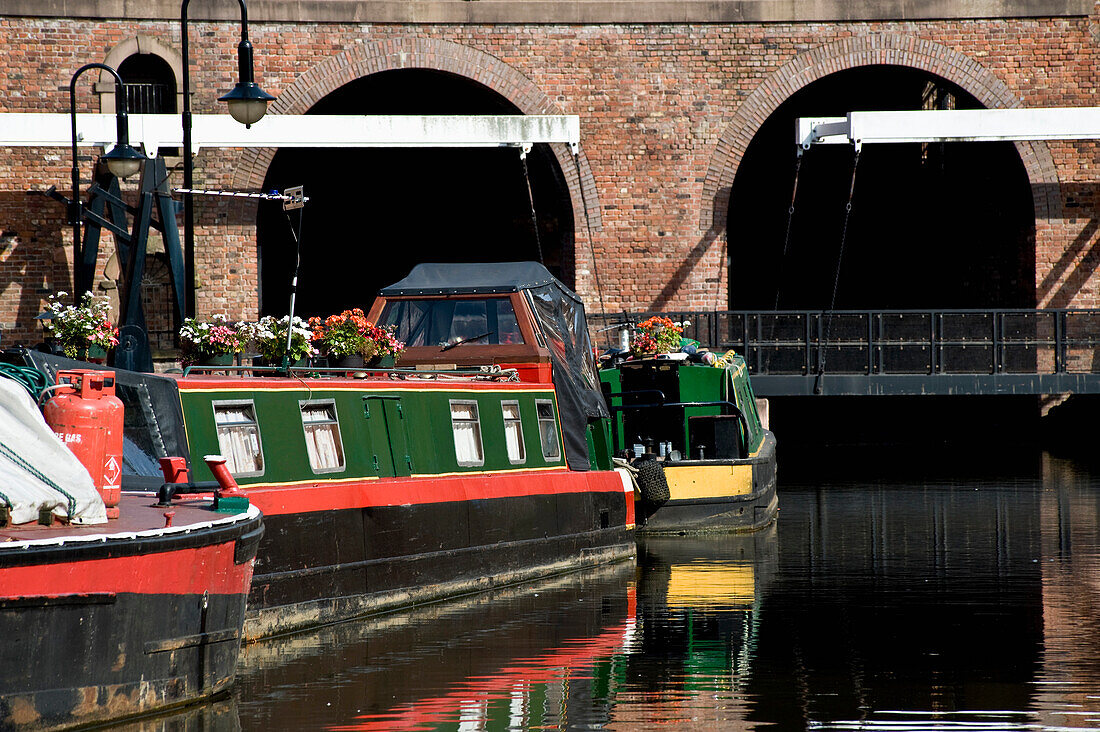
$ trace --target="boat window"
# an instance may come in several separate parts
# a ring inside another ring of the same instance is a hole
[[[502,405],[506,446],[509,459],[512,464],[518,464],[526,462],[519,403],[516,401],[504,401]]]
[[[474,344],[522,344],[523,340],[516,315],[510,299],[490,298],[433,300],[427,299],[387,301],[379,319],[381,326],[396,326],[396,337],[411,347],[424,346],[442,346],[462,341]]]
[[[552,402],[548,400],[536,400],[536,407],[541,444],[544,458],[550,461],[555,461],[560,459],[561,454],[557,423]]]
[[[340,471],[346,466],[335,402],[331,400],[317,402],[300,402],[300,406],[307,452],[312,470],[316,473]]]
[[[250,399],[246,401],[214,402],[213,406],[216,430],[220,452],[226,459],[230,472],[236,476],[251,476],[264,474],[264,463],[254,405]]]
[[[459,401],[451,400],[450,405],[456,456],[459,466],[479,466],[484,464],[481,433],[477,403],[472,401]]]

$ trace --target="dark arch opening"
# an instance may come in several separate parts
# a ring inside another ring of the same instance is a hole
[[[1035,307],[1035,220],[1030,180],[1013,143],[867,144],[862,149],[836,298],[837,309]],[[806,116],[842,116],[851,111],[982,108],[975,98],[958,86],[925,71],[893,66],[872,66],[832,74],[797,92],[769,117],[747,149],[732,187],[727,228],[730,254],[730,308],[739,309],[813,309],[826,309],[831,303],[854,155],[850,146],[816,146],[804,154],[788,249],[783,255],[796,161],[795,118]]]
[[[126,90],[128,112],[138,114],[173,114],[177,112],[175,76],[168,62],[155,54],[138,53],[130,55],[122,61],[117,70],[124,83]]]
[[[517,148],[431,149],[367,149],[285,149],[277,151],[264,181],[265,191],[302,184],[309,200],[305,208],[296,314],[321,316],[353,307],[368,308],[379,288],[403,278],[417,262],[540,261],[526,182]],[[308,111],[314,114],[521,114],[513,104],[489,88],[458,75],[426,69],[402,69],[362,77],[329,94]],[[574,281],[572,207],[564,175],[548,145],[535,145],[527,160],[544,264],[570,287]],[[261,313],[286,314],[295,247],[286,214],[275,204],[264,204],[258,211]]]

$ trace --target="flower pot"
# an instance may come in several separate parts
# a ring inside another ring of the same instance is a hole
[[[343,356],[330,357],[331,365],[336,368],[351,369],[362,369],[365,365],[365,358],[360,354],[348,354]]]
[[[82,359],[90,363],[99,364],[105,364],[107,357],[107,350],[97,345],[89,345],[86,351],[86,356]]]
[[[251,365],[259,367],[282,367],[282,359],[269,360],[263,357],[254,357]],[[309,366],[309,358],[303,358],[288,364],[292,367],[305,367]],[[258,371],[253,374],[257,376],[277,376],[282,374],[270,371]]]
[[[377,355],[371,357],[367,363],[367,366],[382,368],[395,368],[395,360],[393,354],[391,354],[381,356]]]
[[[230,353],[219,354],[203,355],[196,364],[200,366],[226,366],[234,364],[234,354]]]

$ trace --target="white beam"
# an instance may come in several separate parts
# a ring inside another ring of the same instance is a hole
[[[924,142],[1053,140],[1081,140],[1100,139],[1100,107],[1037,108],[974,110],[851,112],[846,117],[802,118],[797,119],[796,142],[806,149],[813,144],[849,143],[854,144]]]
[[[579,146],[579,117],[574,115],[369,116],[365,115],[268,115],[247,129],[226,115],[194,115],[192,123],[193,153],[204,147],[235,148],[322,147],[327,148],[380,147],[522,147],[537,143],[567,143],[575,153]],[[72,143],[71,118],[68,114],[32,113],[1,113],[0,118],[0,146],[70,147]],[[154,156],[160,147],[182,147],[182,125],[180,116],[130,114],[129,119],[130,141],[133,146],[143,145],[146,155]],[[114,114],[77,114],[78,146],[112,147],[116,140]]]

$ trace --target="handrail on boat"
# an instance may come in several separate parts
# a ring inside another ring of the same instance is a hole
[[[425,380],[434,380],[440,377],[471,380],[496,380],[518,381],[518,372],[516,368],[503,369],[496,365],[473,367],[469,369],[423,370],[412,368],[384,368],[368,367],[356,368],[297,366],[284,367],[278,366],[231,365],[191,365],[183,368],[183,376],[206,374],[218,372],[256,373],[291,376],[304,376],[331,377],[351,375],[352,378],[364,379],[370,374],[386,374],[395,379],[415,378]]]

